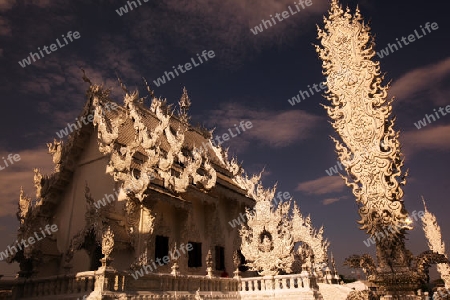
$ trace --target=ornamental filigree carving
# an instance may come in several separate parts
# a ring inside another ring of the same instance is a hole
[[[263,190],[262,186],[259,184],[256,189],[258,193],[256,199],[256,204],[252,212],[248,208],[246,212],[248,220],[246,224],[240,228],[240,233],[242,240],[241,251],[248,261],[247,265],[252,271],[256,271],[261,275],[274,275],[278,274],[280,269],[290,270],[293,261],[292,250],[294,245],[289,225],[283,223],[281,218],[277,218],[279,215],[272,214],[270,208],[270,203],[276,189],[268,190]]]
[[[24,194],[23,188],[21,186],[20,193],[18,207],[18,211],[16,215],[20,223],[20,226],[24,225],[30,214],[32,209],[32,199]]]
[[[305,219],[302,215],[296,203],[294,203],[293,214],[292,219],[293,237],[295,242],[301,242],[307,245],[311,251],[314,262],[317,266],[327,263],[328,259],[328,252],[329,242],[325,239],[324,241],[323,234],[324,230],[323,226],[318,230],[315,229],[312,224],[309,214]]]
[[[148,254],[147,243],[145,243],[144,251],[136,258],[134,263],[131,264],[130,269],[135,270],[137,270],[141,268],[149,263]]]
[[[428,211],[424,199],[422,198],[424,206],[425,212],[424,216],[421,218],[422,222],[422,227],[428,242],[429,249],[434,252],[442,254],[447,257],[445,249],[445,244],[442,240],[441,229],[437,222],[436,216]],[[450,267],[448,263],[442,263],[437,265],[437,269],[445,283],[445,286],[448,290],[450,287]]]
[[[332,126],[340,136],[341,141],[334,139],[338,155],[348,174],[344,179],[347,185],[351,187],[360,206],[359,210],[361,229],[372,235],[390,225],[401,229],[400,236],[407,229],[411,229],[407,221],[407,214],[402,201],[403,193],[401,187],[405,182],[406,173],[401,172],[403,164],[398,138],[399,133],[393,129],[396,119],[390,117],[392,100],[387,100],[388,86],[380,85],[384,78],[380,73],[379,62],[373,60],[375,53],[369,27],[363,23],[359,10],[352,16],[348,9],[344,12],[336,0],[332,0],[329,17],[324,19],[325,25],[323,30],[318,27],[318,34],[322,47],[316,45],[316,49],[323,62],[323,72],[327,77],[328,90],[325,96],[332,104],[325,107],[332,121]]]
[[[106,266],[111,259],[110,256],[113,250],[114,246],[114,234],[111,230],[110,226],[106,226],[103,233],[102,238],[102,254],[105,256],[102,259],[103,266]]]
[[[371,260],[370,256],[354,257],[354,266],[365,264],[370,274],[368,279],[388,293],[395,291],[412,291],[419,288],[424,281],[424,274],[427,270],[422,271],[420,265],[439,261],[440,257],[433,255],[418,256],[416,267],[412,266],[413,254],[405,248],[405,233],[412,228],[403,201],[403,193],[402,186],[406,184],[407,172],[402,171],[404,160],[400,150],[399,132],[394,130],[395,118],[391,117],[393,99],[387,99],[389,85],[382,85],[384,78],[381,74],[379,61],[375,60],[374,42],[369,27],[365,24],[358,8],[353,16],[348,8],[344,11],[337,0],[332,0],[328,17],[324,18],[324,29],[318,28],[318,38],[322,46],[316,46],[316,50],[323,63],[323,73],[327,79],[326,99],[330,100],[330,105],[325,108],[340,139],[333,139],[340,160],[345,168],[347,175],[341,175],[347,186],[351,187],[359,207],[361,229],[372,235],[371,239],[376,240],[377,265]],[[391,228],[397,229],[384,236],[385,230]],[[383,238],[377,238],[380,233]]]
[[[111,156],[106,171],[113,176],[115,181],[121,181],[128,196],[136,198],[142,201],[147,196],[146,192],[153,177],[145,175],[153,174],[163,181],[165,187],[178,193],[185,192],[190,183],[199,184],[205,189],[211,189],[216,183],[216,172],[210,163],[206,155],[196,151],[185,155],[182,150],[186,132],[189,126],[185,124],[179,124],[178,130],[171,127],[179,121],[170,122],[173,113],[163,100],[153,97],[150,109],[143,109],[143,98],[139,98],[138,92],[131,93],[122,86],[126,92],[124,99],[124,108],[117,108],[117,113],[107,116],[102,113],[102,103],[106,101],[109,95],[98,86],[92,85],[88,93],[95,108],[94,125],[98,126],[98,139],[100,152]],[[125,145],[117,143],[120,130],[130,130],[130,126],[134,134],[131,140]],[[185,113],[191,103],[185,91],[179,104],[181,105],[180,110]],[[138,152],[146,157],[138,162],[138,170],[132,169],[132,165]],[[151,124],[149,120],[157,118],[157,125],[150,127],[146,124]],[[167,141],[168,145],[162,148],[161,143]]]
[[[64,262],[68,265],[70,264],[76,251],[80,249],[82,245],[85,241],[87,235],[92,232],[98,245],[102,242],[103,228],[103,224],[106,223],[106,219],[102,213],[105,208],[96,209],[94,203],[95,201],[91,194],[90,189],[86,181],[85,190],[86,209],[85,216],[85,224],[84,228],[77,232],[71,239],[70,244],[65,254]]]
[[[62,141],[58,141],[54,139],[53,143],[47,143],[48,151],[52,156],[53,163],[55,164],[54,170],[55,172],[59,172],[61,168],[63,152],[63,143]]]
[[[329,243],[323,239],[323,227],[316,231],[312,225],[310,217],[303,218],[297,206],[291,211],[292,200],[279,203],[277,207],[271,207],[276,187],[269,190],[264,190],[259,180],[261,175],[250,178],[241,176],[238,180],[247,191],[247,195],[256,200],[256,204],[253,209],[246,209],[246,216],[247,222],[240,228],[241,244],[241,252],[245,256],[248,266],[252,271],[256,271],[261,275],[277,275],[280,271],[291,273],[295,267],[297,271],[301,271],[301,266],[306,264],[308,268],[313,264],[320,266],[327,261],[327,250]],[[308,250],[300,255],[294,252],[295,242],[302,242]],[[303,261],[299,266],[299,260]]]
[[[444,254],[440,254],[431,250],[427,250],[420,254],[414,259],[415,263],[415,269],[417,273],[417,275],[424,284],[428,282],[429,282],[429,269],[431,266],[431,264],[448,264],[449,262]]]
[[[308,245],[311,249],[311,255],[305,261],[312,261],[314,256],[317,256],[319,262],[326,260],[326,254],[328,243],[322,239],[323,229],[316,231],[312,228],[310,218],[303,219],[296,205],[293,212],[294,218],[290,214],[291,201],[281,202],[275,210],[271,209],[271,204],[276,187],[267,191],[262,187],[261,183],[257,182],[260,176],[255,176],[251,179],[241,177],[243,185],[247,187],[247,192],[256,200],[256,204],[253,210],[247,209],[246,211],[247,223],[242,226],[240,230],[241,240],[242,238],[241,251],[247,261],[247,265],[252,271],[256,271],[261,275],[276,275],[282,270],[287,273],[293,272],[291,268],[296,259],[294,251],[295,242],[302,242]]]
[[[188,112],[189,109],[191,105],[191,101],[188,95],[186,88],[184,86],[183,91],[183,93],[179,101],[179,107],[178,116],[181,122],[182,121],[184,123],[188,123],[190,118],[187,112]]]
[[[140,204],[139,204],[132,200],[125,202],[125,209],[124,207],[125,212],[127,231],[128,235],[129,235],[133,242],[133,246],[135,247],[136,237],[138,233],[138,228],[140,217]]]
[[[35,168],[34,169],[34,184],[36,191],[36,196],[38,199],[45,198],[50,188],[55,180],[55,179],[56,178],[45,175],[42,174],[39,169]]]
[[[206,261],[206,266],[210,268],[214,267],[213,266],[213,259],[211,250],[208,250],[208,252],[206,256],[205,263]]]
[[[256,200],[256,195],[257,197],[256,190],[257,188],[260,183],[261,175],[262,177],[262,171],[261,173],[257,175],[253,175],[250,179],[247,174],[241,174],[237,176],[234,177],[233,180],[237,185],[246,191],[247,191],[247,196],[251,198]]]
[[[355,268],[357,269],[361,268],[365,274],[368,278],[376,274],[376,265],[373,259],[369,254],[357,255],[355,254],[345,259],[344,264],[344,266],[347,266],[351,268]]]

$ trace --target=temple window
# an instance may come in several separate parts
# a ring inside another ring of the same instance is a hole
[[[155,242],[155,262],[158,257],[162,262],[163,257],[169,255],[169,239],[168,237],[156,235]]]
[[[202,266],[202,244],[200,243],[194,242],[190,242],[188,243],[192,244],[193,248],[192,250],[188,252],[189,257],[188,258],[188,267],[193,268]]]
[[[224,270],[225,268],[225,251],[224,247],[220,246],[215,246],[215,266],[216,270]]]

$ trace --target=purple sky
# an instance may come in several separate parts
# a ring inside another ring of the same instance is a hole
[[[342,265],[344,258],[354,253],[374,252],[374,247],[368,248],[362,242],[369,237],[358,229],[356,222],[359,218],[354,197],[338,176],[328,176],[326,170],[336,165],[337,158],[330,135],[336,136],[320,103],[326,103],[320,92],[292,106],[288,101],[302,90],[324,81],[321,64],[312,45],[317,42],[316,24],[322,27],[322,17],[328,9],[327,0],[313,0],[311,5],[255,35],[250,30],[273,15],[294,7],[294,0],[267,0],[263,3],[247,0],[175,0],[149,1],[121,16],[116,12],[126,1],[98,1],[2,0],[0,4],[0,44],[2,111],[0,122],[0,157],[18,153],[22,159],[0,172],[0,252],[13,241],[18,224],[15,216],[20,186],[33,197],[33,168],[38,167],[45,173],[51,172],[52,164],[45,145],[57,137],[56,133],[79,115],[85,101],[86,84],[82,81],[79,67],[83,67],[92,81],[111,87],[114,99],[122,104],[122,93],[116,82],[116,72],[131,90],[136,88],[145,93],[141,77],[146,78],[158,96],[167,98],[169,103],[177,103],[185,85],[192,100],[191,114],[193,123],[200,123],[222,135],[242,120],[251,120],[253,127],[223,144],[241,161],[249,174],[265,170],[263,181],[267,189],[278,182],[278,191],[289,192],[299,204],[303,214],[310,214],[316,227],[325,225],[325,236],[329,239],[341,273],[349,273]],[[450,240],[449,187],[450,116],[443,116],[418,130],[414,123],[441,107],[449,106],[450,74],[448,3],[441,1],[370,1],[364,0],[358,2],[365,20],[370,22],[378,51],[418,30],[428,22],[437,22],[438,28],[381,59],[381,69],[392,82],[390,95],[396,97],[393,112],[397,117],[396,129],[401,131],[400,139],[406,159],[404,170],[411,170],[404,199],[409,212],[422,210],[421,195],[426,198],[429,210],[437,215],[445,242]],[[203,50],[215,52],[214,57],[158,87],[152,82],[175,66],[196,60]],[[45,45],[49,46],[70,31],[79,31],[80,37],[23,68],[18,62]],[[408,247],[416,254],[428,249],[419,223],[408,236]],[[0,261],[0,274],[11,275],[16,267]],[[353,10],[358,1],[348,1]]]

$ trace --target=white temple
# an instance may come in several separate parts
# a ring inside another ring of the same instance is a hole
[[[85,124],[69,135],[66,141],[55,141],[47,145],[55,166],[52,174],[46,175],[35,169],[36,198],[27,197],[21,190],[17,216],[20,223],[17,240],[30,242],[11,244],[9,261],[20,263],[17,280],[0,282],[0,299],[232,299],[350,299],[428,299],[417,288],[426,281],[430,264],[437,262],[448,289],[450,279],[448,261],[435,216],[426,211],[424,228],[431,250],[414,257],[406,248],[404,240],[410,224],[402,198],[406,174],[401,172],[403,160],[391,113],[391,101],[386,99],[388,86],[383,86],[378,62],[373,60],[374,52],[370,28],[363,23],[359,10],[353,15],[333,0],[323,29],[317,28],[322,45],[316,47],[327,76],[327,98],[331,104],[326,109],[341,140],[335,139],[337,152],[347,172],[345,182],[352,190],[359,206],[361,229],[374,236],[388,226],[399,228],[399,232],[377,243],[377,263],[367,254],[351,256],[347,261],[352,267],[361,268],[368,274],[371,291],[359,283],[351,287],[340,285],[334,258],[328,259],[328,242],[323,238],[324,228],[314,229],[310,216],[304,217],[294,200],[273,204],[276,188],[264,189],[259,175],[248,177],[235,159],[229,159],[226,151],[212,142],[212,132],[190,125],[188,113],[191,102],[184,89],[176,113],[165,101],[155,97],[147,85],[151,103],[148,108],[137,92],[131,92],[121,83],[125,94],[122,106],[115,103],[104,88],[83,77],[89,84],[85,106],[79,118]],[[245,220],[240,227],[230,225],[243,215]]]
[[[320,296],[319,283],[338,284],[336,270],[326,269],[328,261],[328,242],[323,239],[323,229],[314,230],[309,216],[305,218],[292,200],[274,205],[272,200],[276,189],[263,189],[259,176],[248,177],[234,159],[229,159],[226,151],[211,142],[211,132],[190,125],[187,113],[191,102],[184,89],[176,114],[165,101],[154,97],[149,88],[152,103],[148,108],[137,92],[129,92],[122,83],[125,92],[124,103],[120,106],[111,101],[108,91],[84,78],[90,84],[87,94],[87,101],[79,120],[93,120],[72,133],[66,141],[55,141],[48,145],[55,166],[53,174],[45,175],[35,170],[36,202],[20,192],[18,217],[20,224],[18,240],[32,236],[36,229],[54,224],[59,230],[40,241],[15,253],[9,260],[20,262],[20,272],[9,299],[80,299],[85,296],[89,299],[257,299],[265,298],[316,299]],[[230,222],[245,213],[248,221],[239,228],[230,226]]]

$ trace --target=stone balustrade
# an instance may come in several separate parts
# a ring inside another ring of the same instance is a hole
[[[136,280],[129,276],[127,276],[125,288],[128,291],[186,291],[191,292],[200,289],[201,291],[220,292],[237,292],[239,289],[239,281],[231,278],[209,278],[205,276],[187,275],[181,275],[175,276],[168,274],[153,274],[148,274]]]
[[[241,284],[240,291],[243,292],[264,291],[271,290],[287,290],[303,288],[305,289],[316,288],[315,278],[306,274],[293,274],[291,275],[285,275],[269,276],[261,277],[245,278],[241,278]]]
[[[133,293],[137,292],[142,293],[158,293],[166,291],[177,292],[175,291],[193,293],[199,289],[203,292],[217,292],[221,294],[237,295],[239,286],[239,281],[231,278],[209,278],[205,276],[182,275],[176,276],[168,274],[148,274],[136,280],[126,272],[118,272],[112,269],[100,269],[97,271],[93,271],[78,273],[74,275],[64,275],[35,279],[22,279],[18,280],[14,288],[13,299],[32,299],[42,297],[46,299],[57,299],[62,295],[75,299],[84,295],[88,295],[95,290],[102,293]]]
[[[22,299],[27,298],[35,298],[42,297],[46,299],[51,296],[64,295],[89,295],[94,289],[95,277],[96,275],[94,270],[90,272],[86,272],[70,275],[60,275],[43,278],[19,279],[13,290],[13,299],[18,298]]]
[[[19,279],[13,291],[13,299],[63,299],[82,299],[83,295],[88,295],[94,291],[103,295],[147,295],[151,298],[166,297],[178,292],[189,297],[199,290],[203,295],[210,294],[222,295],[224,299],[237,299],[242,296],[247,299],[252,294],[285,294],[302,293],[316,289],[315,277],[308,273],[247,278],[210,278],[206,276],[161,274],[149,273],[135,280],[128,272],[119,272],[109,268],[104,269],[100,268],[99,270],[79,273],[72,275],[64,275],[35,279]]]

